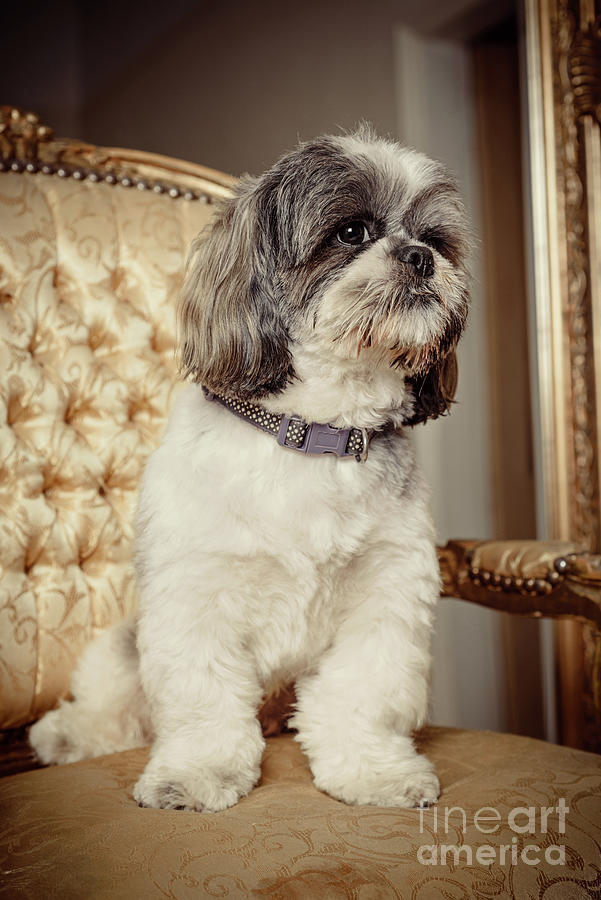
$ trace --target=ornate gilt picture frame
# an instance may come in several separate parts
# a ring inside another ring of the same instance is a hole
[[[601,543],[600,485],[601,481],[601,75],[601,6],[594,0],[525,0],[526,80],[527,95],[532,245],[532,318],[535,403],[535,441],[539,495],[538,521],[539,537],[574,541],[590,551],[599,551]],[[586,653],[582,666],[582,643],[587,650],[587,633],[577,625],[558,625],[557,641],[562,740],[579,746],[587,741],[587,710],[592,660]]]

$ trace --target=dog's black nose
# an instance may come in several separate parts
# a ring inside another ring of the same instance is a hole
[[[405,245],[396,249],[395,255],[398,260],[410,266],[415,270],[417,274],[423,277],[430,277],[434,272],[434,262],[432,253],[427,247],[414,245]]]

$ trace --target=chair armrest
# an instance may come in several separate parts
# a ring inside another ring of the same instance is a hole
[[[596,632],[601,632],[601,557],[581,551],[574,543],[547,541],[453,541],[438,549],[443,585],[442,596],[455,597],[495,609],[523,615],[554,617],[575,617],[591,624]]]

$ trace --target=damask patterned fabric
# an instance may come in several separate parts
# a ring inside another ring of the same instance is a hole
[[[88,640],[99,630],[131,610],[135,603],[130,556],[133,514],[138,481],[145,459],[158,442],[174,393],[174,305],[190,241],[211,216],[211,205],[128,188],[42,175],[4,173],[0,175],[0,729],[33,720],[66,693],[75,658]]]
[[[431,727],[422,734],[420,744],[436,765],[443,788],[436,812],[347,806],[316,790],[303,752],[289,735],[268,740],[260,784],[238,805],[217,815],[137,808],[131,789],[147,758],[147,750],[137,750],[72,765],[17,775],[0,781],[0,898],[145,898],[274,898],[289,900],[387,900],[392,897],[419,900],[584,900],[601,897],[601,757],[520,737]],[[477,850],[488,862],[477,862]]]

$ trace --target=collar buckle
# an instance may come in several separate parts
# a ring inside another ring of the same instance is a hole
[[[346,451],[351,428],[337,428],[327,424],[313,423],[309,424],[299,417],[283,415],[277,439],[279,445],[291,449],[310,455],[332,454],[341,458],[353,458],[353,454]],[[362,458],[366,457],[368,439],[364,434],[362,453]]]
[[[346,449],[350,433],[350,428],[336,428],[329,425],[325,425],[317,423],[312,423],[308,430],[305,452],[311,454],[323,454],[330,453],[340,457],[346,456]]]

